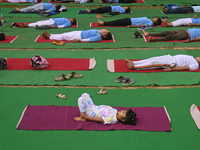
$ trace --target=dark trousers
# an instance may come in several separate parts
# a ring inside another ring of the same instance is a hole
[[[178,30],[174,31],[166,31],[159,33],[149,33],[150,36],[165,36],[160,38],[155,39],[155,41],[162,41],[177,40],[184,40],[188,39],[188,32],[187,34],[186,30]]]
[[[181,7],[183,8],[172,9],[174,10],[169,9],[168,12],[169,13],[177,14],[180,13],[185,13],[194,12],[194,9],[191,7]]]
[[[119,0],[119,3],[132,3],[136,2],[136,0]]]
[[[123,18],[125,19],[113,20],[115,21],[104,22],[104,26],[124,26],[131,25],[131,19],[129,18]]]
[[[108,7],[103,7],[91,10],[91,13],[104,13],[111,12],[111,7],[110,6]]]
[[[55,2],[75,2],[75,0],[58,0]],[[55,0],[53,0],[53,1],[54,1]]]

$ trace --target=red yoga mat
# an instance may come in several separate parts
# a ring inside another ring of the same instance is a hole
[[[200,128],[200,107],[195,105],[196,104],[193,104],[190,109],[190,113],[192,117],[198,128],[199,130]]]
[[[1,41],[0,42],[1,43],[11,43],[19,36],[5,36],[5,40]]]
[[[36,38],[35,42],[51,42],[52,44],[53,40],[47,39],[46,39],[42,36],[40,35]],[[115,42],[114,37],[112,34],[112,39],[110,40],[103,40],[96,42],[81,42],[84,43],[114,43]],[[62,40],[63,42],[68,43],[73,43],[70,41]]]
[[[91,70],[95,68],[96,62],[95,58],[85,59],[67,58],[47,58],[45,59],[49,62],[49,66],[46,68],[40,69],[43,70]],[[7,58],[6,63],[7,61],[7,66],[8,66],[6,70],[38,70],[33,68],[32,67],[30,63],[30,58]]]
[[[144,73],[159,72],[167,72],[162,70],[164,69],[157,69],[141,70],[132,70],[127,67],[127,65],[124,60],[118,60],[108,59],[107,62],[107,70],[110,72],[131,72],[140,73]],[[197,70],[182,70],[183,73],[183,71],[186,72],[200,72],[200,68]],[[138,61],[136,60],[130,60],[133,61]]]

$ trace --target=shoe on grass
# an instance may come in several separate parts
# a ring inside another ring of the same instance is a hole
[[[133,84],[134,82],[133,78],[129,78],[131,79],[127,79],[123,84],[123,86],[127,86]]]
[[[128,79],[130,78],[128,77],[121,76],[119,77],[116,79],[115,78],[115,82],[123,82],[127,80]]]

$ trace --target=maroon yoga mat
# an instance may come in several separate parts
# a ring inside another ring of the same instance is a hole
[[[119,130],[134,130],[157,131],[171,131],[170,123],[170,119],[166,109],[165,107],[115,107],[118,111],[123,110],[131,109],[136,112],[138,120],[136,125],[130,125],[122,124],[120,121],[115,124],[104,125],[103,123],[87,121],[81,122],[83,121],[76,121],[75,122],[74,117],[78,117],[80,114],[78,107],[66,106],[57,106],[53,105],[49,106],[32,106],[28,105],[23,112],[21,117],[17,125],[17,129],[22,130],[80,130],[78,129],[87,130],[112,130],[110,129]]]

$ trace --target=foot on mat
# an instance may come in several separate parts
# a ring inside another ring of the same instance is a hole
[[[115,82],[123,82],[127,80],[128,79],[130,78],[128,77],[121,76],[119,77],[116,79],[115,78]]]
[[[102,95],[107,94],[109,92],[107,90],[103,89],[101,89],[101,90],[97,92],[97,94]]]
[[[56,96],[59,98],[64,99],[68,98],[66,96],[61,94],[62,93],[57,93]]]
[[[63,74],[60,76],[55,78],[55,81],[59,81],[68,80],[71,79]]]
[[[131,78],[129,79],[127,79],[123,84],[123,86],[127,86],[133,84],[134,82],[135,81]]]

